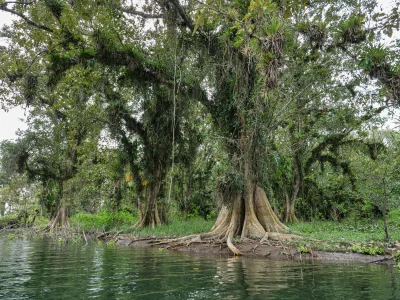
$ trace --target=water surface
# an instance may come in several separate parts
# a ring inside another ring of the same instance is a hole
[[[189,254],[149,249],[139,249],[109,246],[76,244],[61,244],[21,239],[9,239],[0,236],[0,299],[182,299],[363,299],[400,299],[400,272],[391,267],[362,264],[328,263],[311,263],[286,261],[270,261],[266,259]]]

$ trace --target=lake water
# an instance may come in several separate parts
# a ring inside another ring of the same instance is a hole
[[[75,244],[57,244],[46,242],[0,237],[0,299],[162,299],[351,299],[400,299],[400,272],[391,267],[362,264],[328,263],[311,263],[286,261],[270,261],[266,259],[189,254],[151,249],[138,249],[110,246]]]

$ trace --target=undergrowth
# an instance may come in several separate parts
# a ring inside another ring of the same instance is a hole
[[[169,223],[153,228],[149,227],[141,228],[137,228],[134,226],[139,219],[139,216],[134,216],[128,212],[123,211],[114,213],[105,211],[98,214],[79,213],[71,217],[70,222],[71,227],[79,231],[94,232],[98,232],[111,231],[131,234],[142,237],[153,236],[151,237],[182,236],[210,231],[209,230],[214,224],[215,221],[211,220],[205,220],[199,217],[193,217],[186,219],[179,215],[170,216]]]
[[[382,220],[373,219],[354,222],[354,220],[345,220],[341,222],[327,221],[299,222],[290,224],[289,227],[295,233],[300,235],[306,239],[298,240],[291,242],[284,242],[288,245],[292,245],[302,252],[306,249],[314,249],[328,251],[353,252],[373,255],[381,254],[389,248],[392,247],[399,249],[400,241],[400,224],[397,219],[391,218],[389,225],[390,242],[385,241],[385,237]],[[201,233],[208,232],[214,224],[216,220],[208,220],[195,216],[188,217],[181,214],[175,214],[169,217],[169,223],[153,228],[149,227],[143,228],[137,228],[134,226],[139,218],[126,211],[114,212],[103,211],[97,214],[80,213],[73,215],[70,219],[70,223],[72,231],[79,232],[110,232],[130,234],[136,237],[149,237],[153,238],[164,237],[177,237]],[[42,228],[47,225],[48,219],[44,217],[37,217],[34,226],[36,228]],[[0,221],[5,222],[13,216],[7,216],[5,217],[0,217]]]
[[[147,236],[158,237],[175,237],[201,233],[208,232],[214,224],[216,222],[213,220],[205,220],[199,217],[193,217],[188,220],[178,219],[174,219],[170,220],[169,224],[164,224],[160,226],[153,228],[149,227],[143,228],[129,228],[125,233],[131,233],[135,235],[143,237]]]
[[[355,222],[352,220],[346,220],[341,222],[327,221],[299,222],[288,225],[293,231],[298,232],[304,237],[316,239],[324,241],[339,242],[359,243],[375,241],[385,241],[385,236],[383,224],[382,220],[371,219]],[[400,223],[393,222],[388,224],[388,229],[391,241],[400,241]]]
[[[117,231],[122,229],[120,228],[127,228],[134,225],[137,221],[137,216],[136,218],[130,213],[125,211],[113,212],[102,211],[98,214],[90,214],[82,212],[74,215],[70,218],[70,223],[71,227],[76,229],[79,231],[85,231],[89,232],[98,231]]]

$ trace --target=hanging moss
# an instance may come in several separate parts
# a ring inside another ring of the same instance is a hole
[[[307,22],[302,22],[304,23],[300,23],[297,27],[297,30],[306,36],[307,39],[311,46],[316,49],[321,49],[323,46],[325,42],[327,37],[326,32],[326,23],[322,22],[320,22],[316,24],[312,24]]]
[[[388,100],[393,100],[397,105],[400,104],[400,76],[399,67],[393,67],[390,63],[391,60],[390,53],[382,44],[377,46],[373,46],[367,49],[361,56],[359,63],[360,68],[364,69],[368,73],[370,77],[380,80],[386,87],[389,91],[387,95]]]
[[[76,58],[68,54],[50,53],[49,58],[50,63],[48,67],[49,75],[48,84],[49,86],[53,86],[57,84],[64,74],[64,72],[71,68],[73,66],[77,64],[78,62]]]
[[[14,83],[19,79],[23,77],[23,73],[22,70],[16,70],[18,71],[7,73],[6,75],[10,82],[13,83]]]
[[[359,43],[366,40],[366,31],[364,30],[365,18],[363,15],[351,15],[347,20],[339,24],[339,31],[342,37],[344,43]]]
[[[34,101],[38,88],[38,77],[32,74],[27,74],[25,77],[25,81],[24,88],[23,92],[26,103],[29,106]]]
[[[44,2],[47,8],[52,12],[55,17],[59,19],[60,18],[65,4],[64,4],[63,0],[45,0]]]
[[[60,44],[63,48],[67,50],[73,47],[74,46],[83,46],[84,42],[81,36],[74,35],[66,26],[63,26],[60,36]]]

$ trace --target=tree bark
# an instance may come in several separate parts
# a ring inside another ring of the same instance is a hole
[[[297,222],[298,220],[295,214],[295,204],[298,193],[300,188],[301,181],[300,160],[298,152],[297,154],[296,152],[295,156],[293,169],[294,175],[293,181],[291,189],[291,193],[290,197],[286,192],[285,195],[286,200],[285,211],[285,223],[288,223]]]
[[[185,186],[184,204],[184,211],[186,218],[189,212],[189,204],[191,192],[191,173],[189,169],[188,174],[188,175],[186,179]]]
[[[276,233],[275,237],[290,230],[277,218],[262,187],[257,182],[253,173],[254,164],[250,157],[254,157],[249,149],[250,145],[246,143],[248,139],[240,138],[240,142],[242,153],[246,153],[242,156],[242,160],[238,165],[244,179],[244,184],[243,191],[232,192],[229,194],[228,192],[220,196],[225,198],[224,203],[229,203],[229,205],[224,205],[221,210],[214,226],[209,232],[198,236],[201,239],[216,239],[226,241],[229,248],[235,255],[241,255],[240,251],[233,243],[233,237],[238,236],[241,240],[252,239],[263,239],[268,238],[269,233]]]
[[[264,191],[257,183],[250,181],[247,184],[249,190],[245,193],[236,193],[232,195],[226,195],[233,204],[229,206],[225,205],[221,209],[215,224],[209,232],[198,236],[201,239],[216,239],[226,241],[229,248],[235,255],[241,255],[240,249],[233,245],[233,238],[239,235],[241,240],[258,238],[259,239],[268,238],[268,233],[275,233],[279,234],[290,231],[285,225],[281,223],[273,211],[271,207]]]
[[[158,165],[154,174],[154,177],[149,186],[146,192],[147,197],[147,203],[144,204],[144,208],[141,209],[142,213],[140,215],[140,219],[136,226],[141,227],[151,226],[153,228],[162,224],[159,214],[157,203],[158,196],[160,189],[162,180],[161,171],[161,167],[162,166]]]
[[[285,223],[290,223],[297,222],[298,220],[295,214],[295,202],[297,193],[293,193],[292,197],[290,197],[286,192],[285,214]]]
[[[58,199],[57,197],[55,212],[48,224],[46,228],[46,230],[50,230],[55,228],[57,227],[64,228],[68,228],[69,226],[68,208],[67,203],[63,202],[64,194],[64,186],[65,182],[63,181],[59,181],[58,184]]]
[[[68,228],[69,226],[68,207],[66,204],[62,204],[58,206],[57,206],[55,214],[50,221],[47,226],[46,229],[50,230],[55,228],[57,227],[64,228]]]
[[[5,202],[0,202],[0,216],[4,216],[5,214]]]

